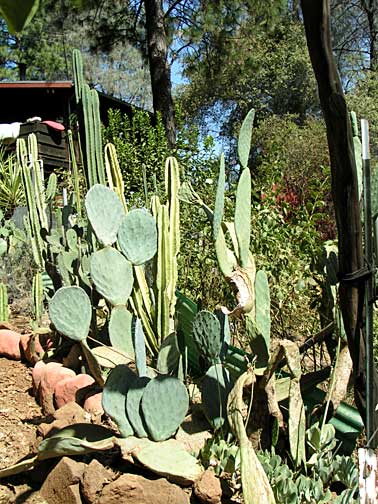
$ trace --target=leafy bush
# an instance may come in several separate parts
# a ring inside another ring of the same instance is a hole
[[[153,124],[153,116],[148,112],[134,110],[131,120],[126,114],[122,114],[120,110],[109,110],[109,126],[104,129],[104,141],[113,143],[115,145],[125,185],[125,191],[126,195],[133,193],[143,197],[143,189],[146,183],[149,191],[154,191],[154,179],[161,182],[165,160],[170,154],[161,118],[157,114],[155,124]]]

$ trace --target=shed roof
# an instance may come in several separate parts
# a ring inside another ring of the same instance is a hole
[[[40,117],[44,120],[62,120],[65,125],[69,126],[69,117],[70,113],[75,111],[76,105],[74,98],[74,85],[73,81],[68,80],[66,81],[26,81],[8,82],[4,81],[0,82],[0,123],[24,122],[29,118],[36,116]],[[126,102],[99,91],[100,111],[101,120],[106,124],[108,119],[108,110],[111,108],[118,109],[125,114],[130,115],[132,111],[132,106]]]

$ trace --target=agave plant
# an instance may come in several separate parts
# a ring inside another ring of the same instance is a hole
[[[22,183],[22,178],[21,167],[16,162],[15,156],[12,154],[7,154],[4,148],[0,148],[0,208],[7,217],[11,215],[16,206],[19,206],[23,204],[25,200]]]

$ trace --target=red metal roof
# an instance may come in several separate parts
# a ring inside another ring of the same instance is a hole
[[[38,88],[53,89],[64,88],[68,89],[73,87],[73,81],[26,81],[8,82],[4,82],[0,82],[0,88],[5,88],[9,89],[14,88]]]

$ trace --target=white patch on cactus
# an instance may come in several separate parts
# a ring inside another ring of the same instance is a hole
[[[226,277],[226,279],[231,285],[234,289],[236,297],[238,304],[233,310],[229,310],[227,307],[223,306],[221,308],[222,312],[227,315],[237,315],[241,313],[247,313],[251,311],[253,307],[254,302],[253,295],[253,290],[252,286],[251,277],[247,268],[238,268],[232,272],[230,276]]]

